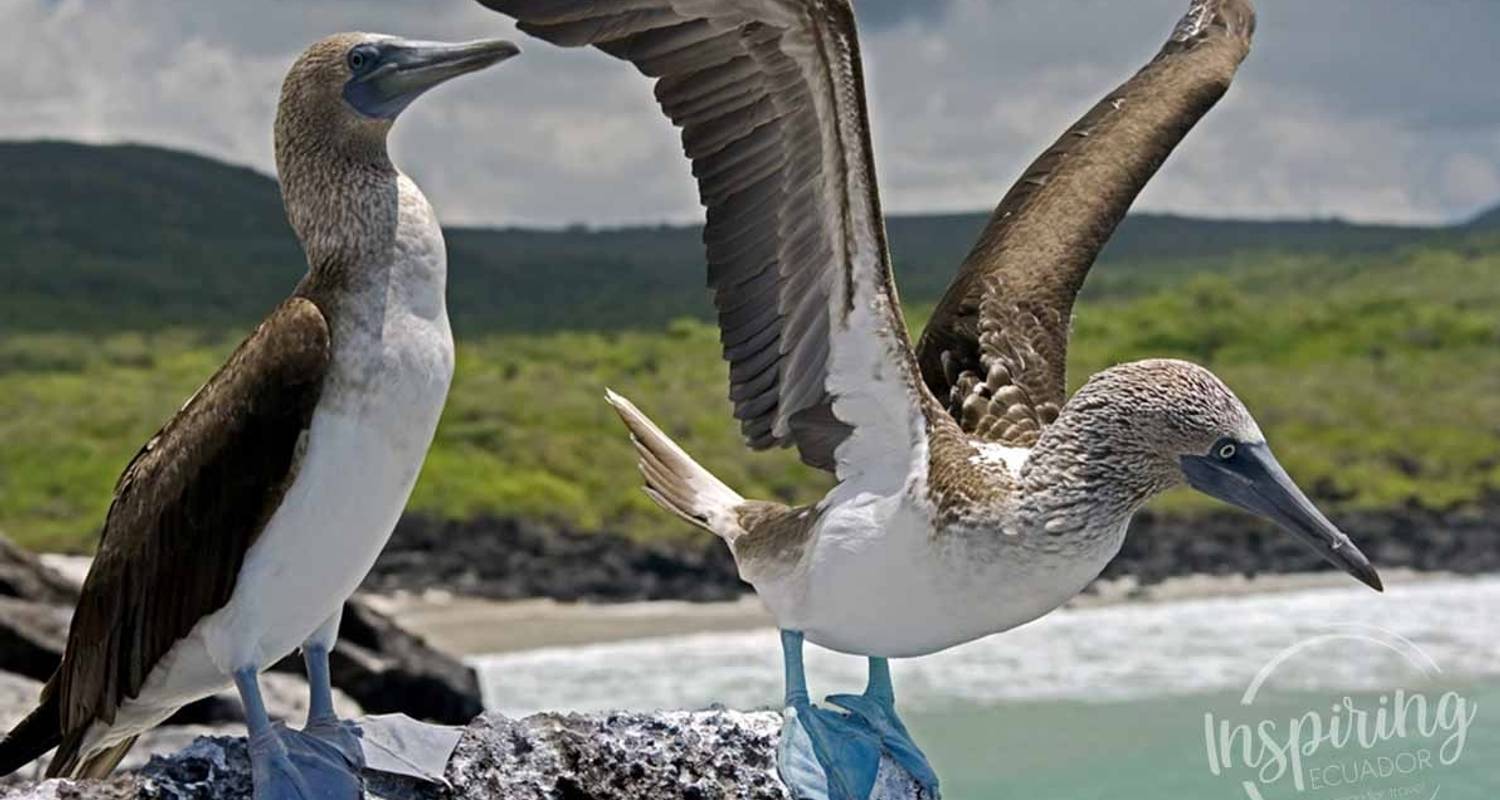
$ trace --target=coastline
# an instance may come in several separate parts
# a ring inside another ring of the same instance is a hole
[[[419,594],[404,592],[369,596],[371,604],[438,648],[463,658],[701,634],[773,629],[775,623],[752,593],[733,601],[701,603],[674,601],[649,601],[613,604],[567,603],[550,600],[497,601],[433,590]],[[1207,598],[1273,594],[1348,586],[1351,579],[1339,573],[1317,572],[1253,577],[1197,575],[1171,578],[1145,586],[1130,577],[1101,580],[1063,607],[1072,609],[1137,604],[1157,604]],[[1389,587],[1404,586],[1458,577],[1452,573],[1396,569],[1382,573]]]
[[[562,601],[544,598],[513,600],[488,598],[446,590],[365,592],[369,604],[442,651],[462,658],[700,634],[771,629],[775,622],[756,597],[748,591],[737,599],[696,602],[680,600],[648,600],[629,602]],[[1062,607],[1069,609],[1095,608],[1131,604],[1157,604],[1209,598],[1263,595],[1350,586],[1350,579],[1340,572],[1310,572],[1177,576],[1146,584],[1133,575],[1101,578]],[[1458,572],[1394,568],[1382,570],[1383,581],[1392,588],[1462,577]],[[80,581],[89,563],[88,557],[43,555],[45,564]]]

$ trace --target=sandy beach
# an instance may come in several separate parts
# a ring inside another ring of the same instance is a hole
[[[372,602],[436,646],[454,654],[470,656],[696,634],[773,628],[774,622],[753,594],[728,603],[643,602],[612,605],[558,603],[550,600],[503,602],[454,595],[440,590],[421,594],[403,593],[373,597]],[[1284,575],[1242,576],[1189,576],[1141,588],[1132,578],[1102,581],[1067,605],[1074,609],[1131,603],[1158,603],[1201,598],[1264,594],[1349,585],[1348,577],[1332,572]],[[1424,573],[1396,569],[1382,575],[1389,587],[1449,578],[1447,573]]]

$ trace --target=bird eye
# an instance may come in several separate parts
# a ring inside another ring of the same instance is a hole
[[[1227,461],[1233,458],[1237,453],[1237,446],[1232,442],[1223,442],[1216,448],[1216,455],[1220,460]]]
[[[374,55],[370,52],[368,47],[361,46],[350,51],[347,57],[347,64],[351,71],[357,74],[363,71],[372,65],[374,61]]]

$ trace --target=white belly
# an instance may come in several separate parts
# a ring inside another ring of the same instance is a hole
[[[277,513],[248,552],[230,603],[202,622],[203,636],[212,660],[225,674],[246,666],[265,668],[289,653],[338,610],[370,570],[404,509],[426,451],[402,452],[368,421],[331,412],[314,417],[307,453],[297,479]]]
[[[818,530],[811,557],[777,583],[756,587],[783,628],[801,630],[810,641],[833,650],[864,656],[911,657],[925,655],[1025,624],[1057,608],[1088,585],[1118,551],[1125,528],[1077,538],[1078,548],[1063,546],[1063,552],[1046,552],[1036,545],[1050,546],[1061,542],[1009,537],[998,531],[934,531],[929,511],[904,497],[874,499],[828,510]]]

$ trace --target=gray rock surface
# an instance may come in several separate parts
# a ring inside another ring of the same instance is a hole
[[[0,596],[53,604],[70,604],[76,599],[78,583],[43,563],[42,559],[19,547],[4,537],[0,535]]]
[[[23,719],[37,701],[43,685],[35,680],[22,676],[0,672],[0,730],[8,730]]]
[[[345,604],[338,643],[330,659],[333,684],[361,705],[368,714],[400,713],[437,723],[463,725],[483,711],[477,673],[460,660],[429,645],[420,637],[404,629],[374,608],[361,596],[356,595]],[[299,662],[293,669],[299,676],[302,672]]]
[[[372,713],[402,713],[438,723],[463,724],[483,711],[477,676],[465,663],[432,647],[357,596],[346,602],[338,644],[330,659],[333,684],[348,700],[339,709]],[[39,681],[48,680],[57,666],[66,642],[71,613],[90,562],[86,557],[35,557],[0,536],[0,673],[10,673]],[[291,654],[274,668],[279,675],[266,677],[274,718],[301,719],[306,692],[300,655]],[[191,704],[168,722],[174,725],[220,725],[242,720],[238,700],[230,693]]]
[[[67,641],[71,610],[68,606],[0,596],[0,671],[24,676],[36,681],[46,681],[55,670]]]
[[[649,714],[539,715],[517,722],[495,714],[481,717],[469,725],[447,768],[448,787],[424,785],[373,774],[369,777],[369,797],[385,800],[621,800],[789,800],[776,774],[774,761],[781,716],[773,712],[704,711]],[[243,738],[202,738],[172,756],[155,758],[134,774],[122,774],[103,782],[14,784],[2,800],[209,800],[247,800],[250,796],[249,764]],[[921,800],[916,788],[887,764],[875,796],[880,800]]]
[[[490,714],[472,723],[449,765],[449,779],[462,797],[478,800],[547,800],[560,797],[593,798],[743,798],[747,800],[784,800],[787,796],[776,776],[774,756],[781,719],[779,714],[712,711],[692,713],[581,715],[539,715],[518,722]]]

